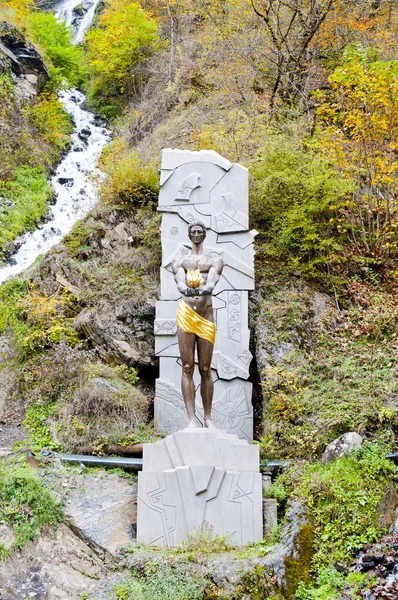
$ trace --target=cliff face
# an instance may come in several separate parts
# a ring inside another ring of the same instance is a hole
[[[16,87],[18,96],[22,99],[32,100],[43,88],[49,80],[49,73],[42,57],[32,45],[28,43],[23,34],[12,25],[4,21],[0,21],[0,67],[3,73],[10,72],[15,76]]]

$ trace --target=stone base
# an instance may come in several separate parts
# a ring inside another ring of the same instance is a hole
[[[262,512],[262,478],[259,472],[259,448],[226,432],[201,428],[185,428],[154,444],[145,444],[143,471],[139,473],[138,492],[137,541],[149,545],[167,547],[180,546],[189,539],[189,535],[204,529],[210,529],[213,535],[227,536],[228,543],[240,546],[261,540],[263,535]]]

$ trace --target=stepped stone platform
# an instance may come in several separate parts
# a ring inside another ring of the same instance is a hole
[[[262,478],[259,472],[259,448],[225,431],[200,428],[185,428],[154,444],[144,444],[143,471],[139,473],[138,492],[137,541],[151,546],[172,547],[180,546],[189,539],[189,535],[206,528],[210,529],[213,535],[226,535],[230,544],[241,546],[261,540],[263,535],[262,494]]]

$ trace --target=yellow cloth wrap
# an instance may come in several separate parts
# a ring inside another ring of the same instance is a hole
[[[186,332],[194,334],[201,338],[208,340],[214,346],[216,329],[215,324],[202,317],[191,308],[182,300],[181,300],[178,307],[176,318],[177,325]]]

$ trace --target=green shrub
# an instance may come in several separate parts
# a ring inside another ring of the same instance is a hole
[[[51,62],[51,66],[50,71],[52,88],[60,86],[65,80],[71,85],[78,85],[83,81],[82,57],[80,48],[73,45],[71,41],[71,29],[65,22],[56,18],[52,12],[33,12],[29,17],[29,22],[32,38],[43,49],[46,56]]]
[[[316,572],[338,560],[346,561],[365,544],[376,540],[383,533],[376,528],[377,510],[384,495],[394,469],[393,463],[385,458],[385,452],[376,444],[365,443],[362,448],[351,454],[326,464],[320,463],[307,464],[303,468],[295,467],[280,476],[268,494],[273,497],[281,497],[281,488],[292,498],[299,498],[309,507],[315,528],[313,568]]]
[[[33,540],[42,528],[47,525],[55,526],[61,517],[60,511],[50,493],[32,469],[24,463],[12,467],[0,462],[0,520],[13,528],[14,538],[11,549],[15,548],[19,549],[23,547],[27,541]],[[4,559],[9,552],[4,547],[0,552]]]
[[[251,222],[261,234],[259,240],[266,255],[282,264],[290,271],[298,271],[307,276],[326,278],[331,265],[339,265],[343,260],[341,237],[335,225],[331,224],[330,220],[333,215],[331,207],[350,190],[349,185],[328,163],[321,154],[305,147],[302,139],[288,138],[284,135],[270,133],[266,148],[262,149],[251,166],[252,185],[251,198]]]
[[[164,600],[203,600],[204,589],[205,581],[197,577],[189,576],[186,572],[176,568],[168,567],[163,567],[159,568],[149,563],[146,569],[145,576],[141,578],[132,577],[117,586],[115,590],[117,600],[153,600],[157,598]]]
[[[43,169],[39,167],[19,166],[16,170],[12,180],[3,182],[0,181],[0,195],[4,198],[3,203],[0,208],[0,257],[5,249],[6,242],[14,239],[20,234],[28,229],[32,229],[36,226],[37,222],[46,212],[52,198],[52,190],[47,180],[46,175]]]
[[[155,208],[158,199],[159,187],[159,178],[156,166],[152,163],[144,164],[136,151],[131,149],[124,140],[119,138],[105,149],[101,159],[101,166],[107,174],[102,190],[101,197],[102,201],[122,210],[127,210],[138,206]]]

